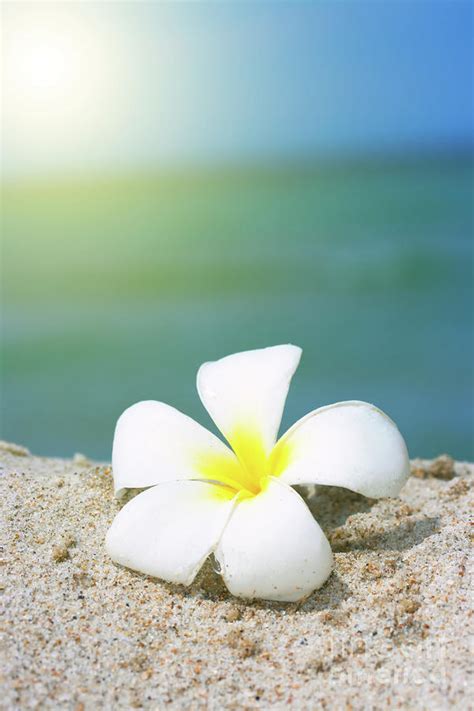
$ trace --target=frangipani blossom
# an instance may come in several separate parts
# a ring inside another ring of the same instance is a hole
[[[146,488],[120,510],[107,534],[106,548],[114,562],[172,583],[191,584],[207,557],[213,552],[228,590],[237,597],[290,601],[300,600],[322,585],[330,574],[334,559],[327,539],[293,484],[321,484],[342,486],[370,497],[397,496],[409,473],[409,460],[404,440],[393,422],[375,406],[359,401],[341,402],[315,410],[298,421],[277,441],[277,435],[290,382],[303,352],[295,345],[281,345],[239,353],[202,365],[197,374],[197,387],[201,400],[231,448],[199,424],[172,407],[158,401],[142,401],[127,409],[118,420],[114,439],[112,463],[116,496],[120,497],[127,488]]]

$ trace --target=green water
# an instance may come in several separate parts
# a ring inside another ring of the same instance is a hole
[[[77,450],[98,458],[109,458],[115,420],[126,406],[141,399],[162,399],[209,425],[209,420],[198,399],[193,383],[199,363],[239,350],[291,341],[304,347],[303,361],[290,389],[284,426],[319,405],[343,399],[361,399],[375,402],[395,419],[406,438],[412,455],[431,456],[446,450],[458,458],[473,458],[472,421],[472,177],[467,160],[434,160],[364,165],[290,168],[167,176],[136,176],[5,187],[3,198],[3,305],[2,438],[25,444],[39,454],[70,455]]]

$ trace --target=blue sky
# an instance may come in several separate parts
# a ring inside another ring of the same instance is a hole
[[[18,35],[30,36],[38,28],[53,46],[59,36],[75,50],[70,78],[65,71],[54,91],[26,102],[29,78],[19,74],[17,54],[5,55],[4,128],[5,171],[10,172],[105,169],[253,160],[426,148],[447,149],[472,143],[472,10],[469,2],[453,1],[352,2],[172,3],[146,2],[4,3],[4,33],[14,46]]]

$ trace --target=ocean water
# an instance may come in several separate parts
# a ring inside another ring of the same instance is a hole
[[[3,194],[2,438],[28,445],[36,454],[69,456],[77,451],[102,459],[109,459],[115,421],[124,408],[140,399],[159,399],[173,405],[213,428],[195,390],[195,373],[201,362],[241,350],[292,341],[304,348],[303,359],[290,390],[282,429],[313,408],[339,400],[360,399],[376,403],[396,421],[407,441],[411,455],[430,457],[442,452],[473,460],[473,337],[472,170],[467,159],[432,159],[315,166],[311,165],[170,175],[130,175],[5,186]]]

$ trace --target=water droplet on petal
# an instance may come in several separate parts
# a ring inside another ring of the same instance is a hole
[[[212,556],[211,561],[212,567],[215,573],[220,575],[222,573],[222,569],[220,563],[215,556]]]

